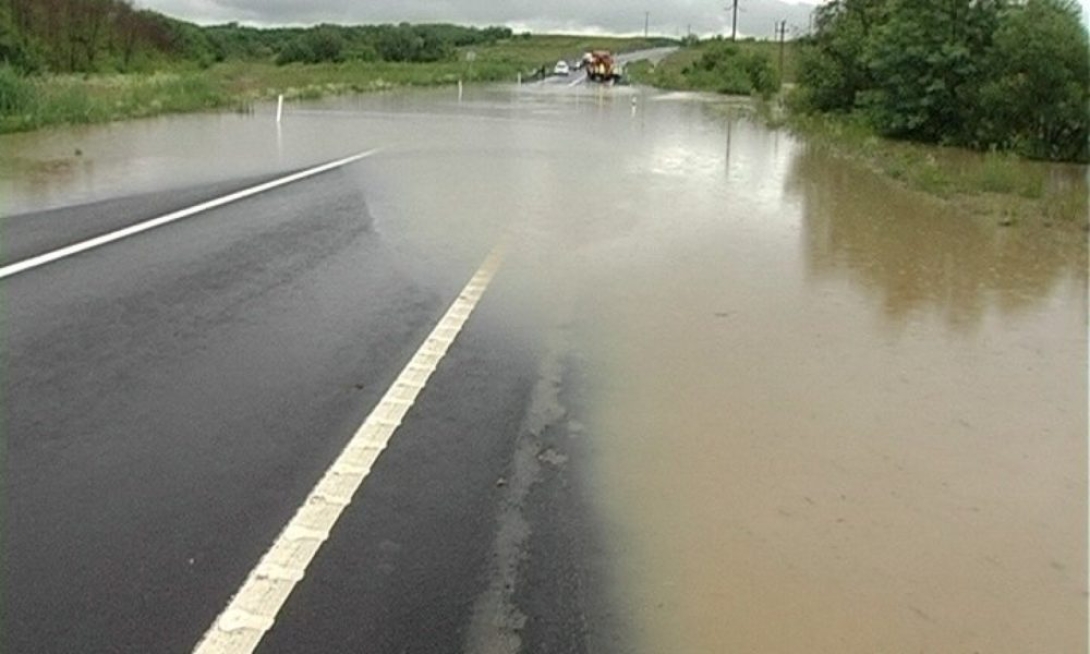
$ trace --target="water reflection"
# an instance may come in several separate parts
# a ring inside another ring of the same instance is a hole
[[[527,278],[510,313],[553,321],[570,293],[577,308],[570,330],[573,358],[589,371],[580,432],[592,444],[595,498],[617,538],[604,544],[642,652],[707,652],[1086,651],[1086,248],[1084,235],[1065,229],[998,228],[989,219],[961,217],[746,118],[684,94],[535,87],[519,91],[466,89],[461,106],[449,90],[339,99],[292,110],[278,131],[269,113],[248,117],[182,117],[90,130],[83,142],[91,169],[42,174],[56,189],[21,187],[22,194],[43,203],[80,200],[80,176],[90,180],[86,194],[112,195],[342,156],[357,146],[390,145],[380,164],[357,172],[377,233],[412,266],[454,262],[419,274],[444,275],[488,249],[502,231],[514,231],[518,245],[502,274]],[[23,144],[43,160],[72,157],[71,148],[40,133]],[[128,181],[142,170],[149,182]]]
[[[1087,250],[1084,232],[1065,226],[1048,229],[1031,225],[999,227],[994,217],[961,215],[942,202],[900,189],[882,178],[816,150],[802,148],[795,159],[785,187],[804,207],[802,224],[803,254],[808,274],[815,280],[825,281],[845,278],[878,296],[883,313],[893,323],[903,323],[930,311],[939,314],[948,326],[960,330],[976,329],[992,307],[1011,314],[1040,306],[1054,296],[1057,286],[1068,284],[1084,289],[1086,284]],[[1078,176],[1060,175],[1055,183],[1078,184]],[[1085,177],[1081,189],[1086,192]]]
[[[598,451],[593,475],[606,513],[624,534],[610,549],[642,652],[831,652],[867,654],[879,651],[1085,651],[1086,489],[1086,247],[1078,230],[1001,228],[913,195],[745,118],[690,104],[648,120],[646,155],[630,162],[632,212],[652,214],[614,248],[597,250],[580,310],[580,337],[592,366],[588,430]]]

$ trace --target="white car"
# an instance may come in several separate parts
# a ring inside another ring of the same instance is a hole
[[[570,68],[569,64],[565,61],[562,60],[557,62],[553,70],[554,75],[564,76],[568,76],[570,73]]]

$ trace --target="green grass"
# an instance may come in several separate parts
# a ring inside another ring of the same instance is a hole
[[[20,77],[16,75],[0,73],[0,132],[28,131],[52,125],[98,123],[170,113],[179,113],[245,106],[249,103],[283,94],[290,99],[313,99],[329,95],[377,91],[408,86],[430,86],[455,84],[460,78],[469,81],[495,81],[516,78],[517,67],[507,64],[451,61],[431,64],[349,62],[332,64],[278,66],[272,63],[234,62],[215,65],[205,70],[188,70],[148,74]]]
[[[204,74],[191,73],[159,73],[151,75],[55,76],[24,78],[18,77],[19,98],[17,102],[6,101],[0,115],[0,132],[27,131],[51,125],[95,123],[125,118],[140,117],[169,112],[187,112],[225,106],[229,100]]]

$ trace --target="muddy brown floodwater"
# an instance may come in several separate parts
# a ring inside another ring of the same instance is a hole
[[[1003,230],[990,219],[961,217],[868,174],[742,120],[718,127],[719,139],[687,140],[646,161],[640,192],[625,207],[639,218],[633,231],[589,255],[585,324],[599,359],[592,431],[600,442],[598,488],[619,535],[615,540],[625,600],[646,653],[1086,652],[1087,642],[1087,302],[1085,234],[1078,230]]]
[[[389,149],[369,171],[366,194],[378,230],[397,247],[478,253],[508,231],[515,245],[503,274],[523,285],[510,311],[563,323],[575,362],[588,373],[580,433],[593,453],[590,484],[603,521],[617,600],[640,653],[1084,653],[1087,648],[1087,242],[1077,227],[997,226],[996,216],[966,217],[749,120],[742,106],[724,108],[704,98],[634,89],[595,90],[555,85],[469,89],[461,104],[447,90],[344,99],[291,108],[281,129],[274,128],[269,106],[252,116],[191,116],[1,138],[0,173],[9,212],[303,166],[378,145]],[[1086,191],[1086,168],[1053,169],[1052,178]]]

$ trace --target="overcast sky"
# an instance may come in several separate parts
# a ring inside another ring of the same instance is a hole
[[[307,25],[325,22],[348,24],[414,22],[447,22],[477,25],[506,25],[520,31],[547,32],[604,32],[622,34],[642,34],[647,11],[651,33],[672,36],[684,35],[690,28],[698,34],[730,33],[731,15],[727,8],[731,0],[285,0],[136,0],[137,6],[153,9],[172,16],[204,24],[234,22],[263,26],[284,25]],[[775,21],[784,20],[796,31],[807,29],[810,11],[821,0],[739,0],[738,28],[740,33],[760,37],[773,35]],[[1081,0],[1084,23],[1090,16],[1090,0]]]

